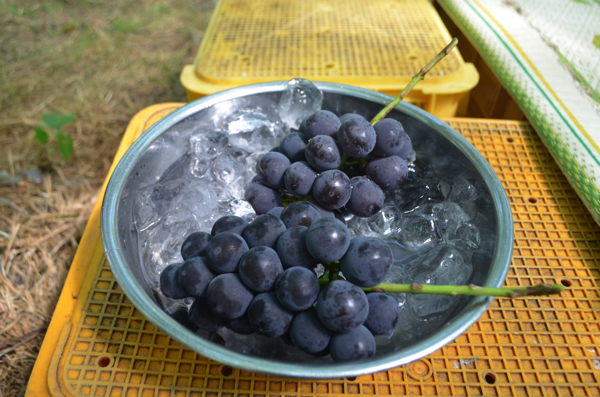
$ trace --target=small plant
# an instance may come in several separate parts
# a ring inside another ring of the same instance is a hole
[[[72,114],[63,115],[52,113],[47,113],[42,116],[43,125],[39,125],[34,128],[35,132],[35,140],[43,145],[47,145],[51,138],[48,131],[52,131],[56,137],[56,144],[59,151],[67,162],[71,159],[73,152],[73,140],[71,136],[60,129],[64,125],[74,121],[74,115]],[[53,152],[54,149],[46,146],[49,151]]]

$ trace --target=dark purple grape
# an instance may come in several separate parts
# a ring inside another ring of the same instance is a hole
[[[274,189],[284,189],[285,187],[283,179],[284,172],[291,164],[289,159],[283,154],[276,152],[268,152],[257,162],[256,169],[257,175],[265,185]]]
[[[211,234],[204,232],[196,232],[191,234],[186,238],[182,244],[181,249],[181,254],[184,261],[193,257],[205,255],[205,250],[211,238]]]
[[[232,319],[240,317],[245,314],[254,296],[253,292],[242,282],[238,274],[232,273],[225,273],[217,276],[209,283],[205,297],[207,305],[212,312],[221,317],[227,319]]]
[[[236,216],[225,216],[220,218],[214,223],[211,231],[211,235],[214,236],[217,234],[224,232],[230,232],[238,234],[243,236],[243,232],[248,224],[246,220],[240,217]]]
[[[367,296],[369,303],[369,314],[364,324],[365,327],[370,330],[373,335],[390,335],[398,323],[400,314],[397,300],[387,294],[374,292],[367,294]]]
[[[287,228],[299,226],[304,226],[309,227],[312,223],[314,221],[322,217],[321,216],[320,212],[313,206],[309,203],[301,201],[291,203],[281,212],[280,218]]]
[[[205,257],[194,257],[185,261],[181,267],[179,278],[181,286],[188,296],[198,298],[203,297],[207,286],[217,274],[214,273],[207,264]]]
[[[318,298],[316,307],[320,319],[325,326],[334,332],[341,333],[348,332],[363,324],[368,316],[369,308],[367,296],[360,288],[347,281],[339,280],[335,280],[326,285],[321,291]]]
[[[366,174],[385,191],[389,191],[399,189],[403,186],[408,179],[408,168],[405,160],[395,155],[389,157],[375,158],[369,162],[366,168]]]
[[[406,159],[412,150],[413,146],[412,147],[412,142],[407,133],[403,137],[402,148],[395,154],[399,157],[403,159]]]
[[[332,112],[325,110],[321,110],[308,117],[304,123],[304,127],[303,132],[309,140],[314,137],[320,135],[335,137],[341,125],[339,118]]]
[[[371,154],[375,156],[390,156],[396,154],[401,150],[402,146],[406,139],[406,134],[401,123],[393,119],[382,119],[373,126],[377,136],[376,144]]]
[[[279,337],[285,334],[289,328],[293,318],[293,313],[284,307],[277,299],[274,292],[265,292],[256,296],[252,301],[248,308],[248,318],[250,323],[257,334],[269,337]]]
[[[307,268],[296,266],[286,270],[278,276],[275,285],[275,293],[281,304],[291,311],[303,311],[313,306],[319,294],[320,288],[319,282],[315,273]]]
[[[362,158],[371,152],[375,146],[376,142],[376,134],[375,130],[367,120],[358,118],[354,118],[349,120],[340,126],[337,138],[342,151],[350,157],[357,158]]]
[[[371,357],[376,353],[376,343],[374,338],[370,331],[362,325],[346,333],[336,334],[331,337],[330,346],[330,353],[334,362],[342,362],[353,361]]]
[[[274,285],[277,278],[284,270],[276,251],[271,248],[262,246],[255,247],[246,252],[240,261],[239,268],[239,274],[243,282],[252,290],[256,292],[265,292],[271,290]]]
[[[237,271],[239,262],[241,258],[250,248],[242,236],[235,233],[225,232],[216,235],[212,238],[207,248],[207,263],[211,269],[218,273],[228,273]]]
[[[370,217],[378,213],[384,205],[385,195],[381,188],[369,178],[365,176],[358,176],[350,179],[352,190],[351,196],[346,205],[347,210],[352,214],[359,217]]]
[[[312,270],[317,266],[318,262],[309,252],[306,246],[306,233],[309,228],[302,226],[287,229],[279,238],[277,244],[277,251],[283,266],[285,269],[296,266],[300,266]]]
[[[263,183],[253,182],[246,189],[244,197],[251,205],[257,214],[264,214],[273,208],[281,205],[282,201],[281,193],[262,184]]]
[[[342,124],[352,119],[358,118],[361,119],[365,119],[363,116],[355,113],[347,113],[339,117],[340,121]]]
[[[277,241],[280,236],[286,229],[285,224],[280,219],[273,215],[267,214],[260,215],[253,220],[246,228],[243,236],[250,248],[261,246],[269,247],[275,249],[276,247]]]
[[[187,307],[183,306],[176,309],[170,316],[176,321],[190,330],[195,333],[198,329],[198,326],[193,323],[190,319],[189,313]]]
[[[323,263],[330,263],[341,259],[348,249],[351,239],[350,234],[346,226],[339,220],[335,218],[320,218],[314,222],[309,228],[306,234],[306,245],[307,249],[314,258]]]
[[[321,217],[326,217],[335,218],[335,213],[331,210],[326,209],[317,203],[314,199],[310,199],[305,201],[312,205],[319,211],[321,215]]]
[[[267,214],[273,215],[279,218],[284,208],[285,207],[279,206],[277,207],[275,207],[268,211]]]
[[[389,275],[393,262],[392,252],[389,246],[383,241],[377,238],[359,236],[352,239],[346,253],[340,262],[340,269],[346,279],[350,282],[360,287],[373,287],[383,282]]]
[[[254,330],[251,325],[248,318],[247,314],[238,318],[227,320],[227,327],[233,331],[239,334],[244,335],[248,335],[254,333]]]
[[[330,210],[338,209],[346,205],[351,196],[352,188],[350,180],[346,174],[338,170],[328,170],[330,171],[325,171],[318,175],[313,185],[312,193],[315,200],[323,207]]]
[[[307,137],[303,133],[297,132],[299,133],[291,133],[287,135],[281,140],[280,145],[280,149],[281,153],[285,155],[290,161],[292,163],[305,160],[305,151],[308,141]]]
[[[314,182],[318,174],[312,169],[308,163],[304,161],[296,162],[290,165],[284,174],[284,181],[285,187],[292,195],[299,197],[307,196],[311,193]]]
[[[315,309],[311,307],[307,310],[297,314],[294,318],[289,329],[289,334],[293,344],[305,352],[313,354],[327,350],[331,337],[332,332],[322,324]]]
[[[336,168],[342,163],[342,151],[338,144],[332,137],[324,135],[319,135],[309,140],[305,152],[306,161],[310,166],[319,171],[331,170]]]
[[[179,274],[182,264],[183,263],[176,263],[169,265],[163,269],[160,275],[160,283],[159,283],[161,292],[167,297],[173,299],[182,299],[188,296],[181,286],[179,280]]]
[[[191,322],[195,324],[200,329],[211,332],[217,330],[226,325],[226,320],[213,313],[209,308],[204,298],[197,298],[192,304],[189,309],[189,315]]]

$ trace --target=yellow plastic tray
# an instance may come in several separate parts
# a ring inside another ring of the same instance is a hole
[[[260,82],[304,78],[314,81],[326,81],[353,85],[378,91],[394,96],[404,88],[413,76],[450,42],[451,37],[429,0],[320,0],[316,1],[296,0],[220,0],[214,12],[193,64],[184,67],[180,78],[190,101],[228,88]],[[477,84],[479,76],[473,64],[465,63],[458,50],[454,51],[441,61],[411,93],[406,100],[421,107],[439,117],[455,116],[460,98]]]
[[[205,358],[172,340],[141,315],[128,300],[117,284],[104,257],[99,224],[102,193],[94,209],[81,241],[28,385],[27,396],[217,396],[221,397],[296,396],[386,395],[443,396],[600,396],[600,291],[597,284],[600,277],[600,230],[530,125],[524,122],[475,119],[449,119],[449,123],[475,145],[492,165],[507,191],[514,217],[515,245],[512,264],[505,283],[510,286],[560,282],[569,288],[560,296],[511,300],[497,298],[480,320],[454,341],[431,355],[405,366],[354,379],[302,380],[263,375],[225,366]],[[183,104],[158,104],[143,110],[132,119],[114,161],[113,167],[136,138],[152,124]]]

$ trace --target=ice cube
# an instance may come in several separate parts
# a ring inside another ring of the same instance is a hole
[[[256,217],[256,213],[249,202],[243,199],[237,199],[229,202],[229,207],[228,212],[232,215],[237,216],[243,218],[247,221],[250,222]]]
[[[238,182],[245,174],[245,163],[243,160],[237,159],[230,154],[225,154],[215,158],[213,161],[211,173],[215,181],[226,185],[232,185]]]
[[[395,205],[385,205],[378,213],[368,218],[367,222],[369,227],[373,232],[377,233],[379,238],[385,240],[397,240],[401,231],[403,219],[402,214]]]
[[[191,182],[173,201],[173,204],[170,208],[171,211],[180,210],[186,211],[194,215],[198,219],[202,218],[214,211],[218,204],[217,196],[209,183],[203,180]]]
[[[301,123],[305,118],[321,109],[323,98],[323,94],[314,84],[307,80],[303,79],[293,79],[288,82],[286,89],[283,93],[279,102],[279,113],[281,120],[291,128],[298,129]]]
[[[436,229],[434,220],[427,216],[421,215],[414,215],[406,220],[402,231],[401,231],[399,241],[404,248],[410,251],[415,251],[415,252],[427,250],[431,248],[441,241],[440,237]]]
[[[135,195],[133,209],[133,218],[136,230],[141,231],[153,226],[161,218],[152,199],[152,193],[155,186],[151,185],[140,188]]]
[[[229,142],[228,136],[220,130],[214,130],[212,131],[204,131],[194,135],[190,139],[190,151],[200,156],[207,158],[212,158],[221,154],[226,148]]]

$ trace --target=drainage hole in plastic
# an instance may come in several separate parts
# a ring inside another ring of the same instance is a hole
[[[110,362],[111,361],[109,357],[102,357],[98,359],[98,365],[103,368],[109,366]]]
[[[346,377],[346,380],[351,381],[355,381],[356,379],[356,377],[352,376],[350,377]]]
[[[566,287],[571,287],[572,285],[572,281],[568,279],[562,279],[561,282],[562,285]]]
[[[233,368],[229,366],[223,366],[220,371],[221,375],[227,377],[232,375],[233,373]]]
[[[512,137],[507,137],[507,141],[510,143],[512,143],[516,140]]]
[[[489,384],[495,384],[496,380],[496,376],[495,374],[491,372],[488,372],[484,374],[484,380]]]
[[[534,197],[530,197],[529,196],[528,201],[533,204],[537,203],[537,199]]]

